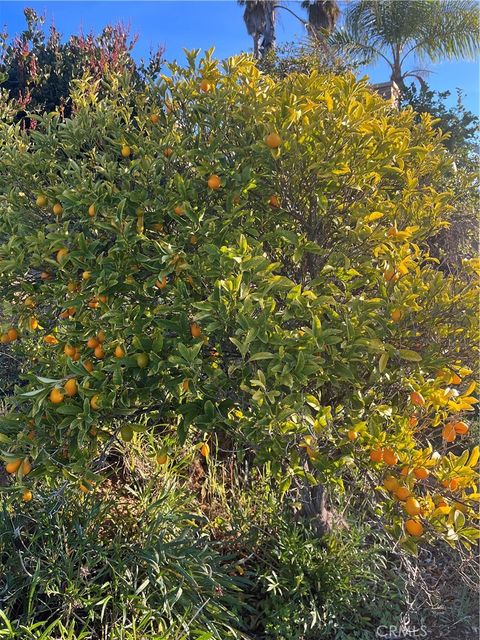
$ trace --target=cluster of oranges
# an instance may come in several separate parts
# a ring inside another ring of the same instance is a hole
[[[19,333],[17,329],[13,327],[10,327],[7,331],[0,335],[0,344],[8,344],[15,341],[19,338]]]

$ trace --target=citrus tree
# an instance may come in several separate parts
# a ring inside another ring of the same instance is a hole
[[[426,114],[417,123],[412,110],[396,112],[352,75],[293,74],[277,81],[261,73],[249,57],[235,57],[223,63],[188,52],[186,66],[170,65],[168,76],[134,92],[128,74],[107,73],[101,82],[85,76],[72,90],[74,117],[64,120],[55,111],[38,117],[35,130],[22,131],[6,101],[0,131],[0,274],[3,346],[22,360],[22,379],[0,424],[2,454],[7,472],[16,477],[8,490],[29,502],[47,479],[70,481],[86,494],[101,481],[102,459],[117,436],[129,442],[137,431],[145,434],[158,465],[168,462],[164,433],[176,432],[180,445],[198,446],[207,459],[218,441],[260,465],[268,465],[284,495],[305,484],[342,492],[368,491],[374,498],[376,515],[409,547],[423,536],[468,544],[478,536],[474,510],[477,449],[464,446],[476,402],[472,369],[477,357],[476,308],[478,262],[469,260],[453,275],[442,270],[426,249],[449,220],[451,194],[436,189],[451,166],[441,136]]]

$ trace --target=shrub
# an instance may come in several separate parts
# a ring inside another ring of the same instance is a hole
[[[186,68],[172,63],[169,75],[134,92],[129,74],[105,73],[100,94],[97,83],[85,76],[72,93],[75,117],[65,121],[57,114],[38,115],[36,131],[25,132],[6,115],[0,127],[0,285],[4,321],[2,341],[14,352],[26,355],[22,381],[1,424],[4,460],[18,480],[9,490],[20,498],[46,478],[68,478],[84,493],[98,485],[104,451],[118,435],[128,442],[135,431],[148,433],[158,454],[164,451],[163,434],[174,431],[182,444],[188,436],[208,460],[214,434],[233,448],[240,459],[253,453],[255,465],[268,464],[284,495],[302,482],[342,492],[353,467],[366,479],[383,520],[409,549],[421,535],[469,544],[479,533],[470,523],[476,498],[474,469],[480,453],[461,446],[469,426],[462,418],[474,409],[472,366],[476,361],[476,261],[465,261],[454,274],[442,272],[428,253],[428,243],[448,222],[451,195],[435,188],[451,167],[439,134],[426,114],[417,124],[412,111],[392,113],[384,101],[351,75],[294,74],[278,80],[262,75],[248,57],[233,58],[220,65],[207,54],[202,60],[188,52]]]

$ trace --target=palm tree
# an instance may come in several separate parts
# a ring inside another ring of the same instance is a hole
[[[254,45],[254,56],[257,58],[264,55],[275,46],[275,10],[277,6],[274,0],[239,0],[240,6],[245,6],[244,16],[244,21],[250,36],[252,36]]]
[[[347,7],[345,15],[345,28],[331,37],[331,41],[345,51],[355,55],[363,55],[363,62],[372,62],[380,58],[386,61],[391,70],[391,78],[401,90],[405,89],[405,78],[412,77],[424,84],[421,74],[425,71],[420,69],[405,71],[404,67],[408,57],[413,55],[418,59],[428,59],[433,62],[444,59],[473,58],[478,49],[479,37],[479,26],[478,5],[476,0],[359,0]]]
[[[336,0],[304,0],[302,3],[302,7],[308,11],[308,24],[317,36],[320,34],[325,33],[329,34],[335,29],[336,23],[340,14],[340,10]]]

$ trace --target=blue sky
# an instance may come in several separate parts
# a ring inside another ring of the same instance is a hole
[[[136,57],[148,57],[149,50],[164,44],[167,59],[183,59],[183,48],[203,50],[215,45],[217,57],[223,57],[251,49],[251,41],[244,27],[242,17],[243,9],[233,0],[221,0],[105,1],[12,1],[0,0],[0,28],[6,26],[10,36],[21,31],[24,25],[23,8],[30,7],[47,16],[47,24],[52,20],[65,38],[81,29],[85,32],[99,32],[105,24],[120,21],[130,25],[132,33],[137,33],[139,38],[135,51]],[[441,90],[450,89],[454,95],[457,86],[466,93],[465,104],[471,110],[478,114],[479,94],[479,63],[470,61],[443,62],[429,66],[432,72],[428,77],[429,84],[435,89]],[[277,37],[280,42],[297,40],[305,37],[303,27],[295,18],[284,11],[279,11]],[[364,70],[375,83],[388,80],[388,69],[381,64]],[[290,3],[291,7],[302,14],[300,7]]]

